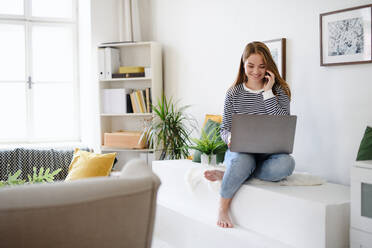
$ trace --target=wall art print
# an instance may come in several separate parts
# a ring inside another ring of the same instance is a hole
[[[320,66],[343,65],[350,64],[371,63],[372,61],[371,51],[372,45],[371,27],[372,5],[361,6],[320,14]]]
[[[265,44],[269,49],[280,73],[282,78],[285,80],[286,76],[286,39],[284,38],[279,38],[281,39],[276,39],[265,41],[262,42],[265,43]]]

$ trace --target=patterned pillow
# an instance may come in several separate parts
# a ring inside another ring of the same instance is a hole
[[[19,178],[27,181],[27,174],[33,175],[33,166],[39,171],[41,167],[48,168],[52,171],[56,170],[60,168],[63,170],[55,176],[55,181],[60,180],[64,180],[67,175],[69,166],[73,157],[74,149],[73,147],[34,147],[22,147],[8,148],[0,149],[0,163],[2,167],[0,169],[0,180],[7,180],[9,174],[14,174],[17,170],[21,170],[22,172]],[[89,151],[92,149],[83,146],[79,149]]]

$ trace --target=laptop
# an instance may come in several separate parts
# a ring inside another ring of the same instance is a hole
[[[231,140],[231,145],[230,150],[234,152],[257,153],[287,153],[289,154],[293,152],[294,139],[296,126],[297,116],[291,115],[260,115],[238,114],[233,114],[232,117]]]

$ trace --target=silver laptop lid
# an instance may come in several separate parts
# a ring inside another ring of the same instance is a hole
[[[231,145],[230,150],[234,152],[259,153],[292,153],[293,149],[294,140],[297,116],[281,115],[260,115],[238,114],[233,114],[232,117],[231,140]]]

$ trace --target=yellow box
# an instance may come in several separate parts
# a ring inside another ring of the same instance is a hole
[[[104,146],[111,147],[130,149],[141,149],[146,148],[146,144],[145,139],[141,140],[141,142],[139,142],[142,132],[132,131],[124,131],[122,132],[104,133]]]
[[[140,73],[145,72],[145,68],[144,67],[134,66],[120,66],[119,68],[119,72],[117,72],[122,74],[126,73]]]

